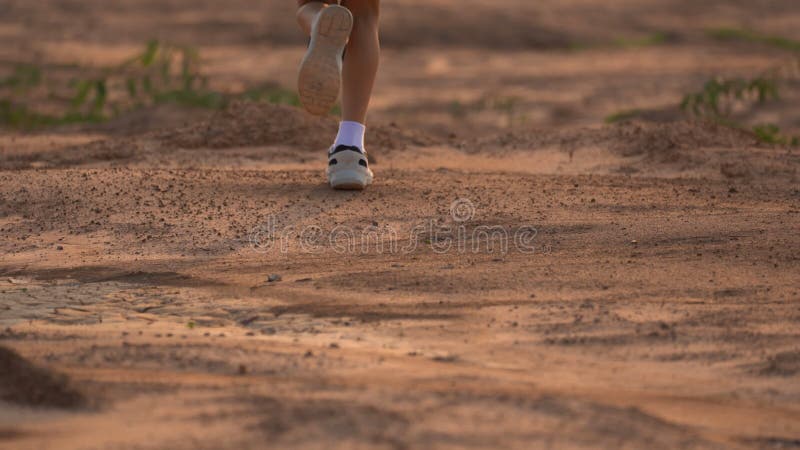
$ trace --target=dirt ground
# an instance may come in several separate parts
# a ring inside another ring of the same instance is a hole
[[[125,114],[101,125],[75,125],[29,132],[3,130],[0,140],[0,449],[500,448],[719,449],[800,448],[800,157],[797,147],[761,144],[751,133],[686,118],[676,105],[714,75],[750,76],[788,59],[787,51],[756,43],[717,41],[706,34],[711,27],[741,26],[800,40],[800,10],[794,1],[643,1],[403,0],[384,4],[383,61],[367,138],[377,182],[364,192],[333,192],[324,184],[325,151],[336,128],[336,118],[317,119],[292,106],[237,102],[218,112],[162,106]],[[290,88],[305,42],[293,23],[292,2],[240,0],[119,0],[5,0],[0,7],[0,72],[20,62],[48,65],[55,72],[118,63],[152,37],[198,47],[213,86],[232,92],[265,80]],[[800,133],[800,89],[787,89],[778,101],[736,112],[742,121],[777,123],[786,133]],[[634,120],[604,125],[607,115],[636,109]],[[665,37],[654,44],[630,44],[655,33]]]

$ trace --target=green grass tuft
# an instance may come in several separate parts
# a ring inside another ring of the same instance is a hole
[[[89,77],[73,79],[66,88],[71,93],[66,96],[54,93],[65,90],[47,85],[42,68],[29,65],[19,65],[10,76],[0,80],[0,93],[7,92],[0,99],[0,124],[15,128],[28,129],[77,123],[94,123],[103,121],[127,111],[147,106],[163,104],[174,104],[186,107],[217,109],[223,108],[233,100],[241,99],[299,106],[300,102],[296,93],[271,84],[257,86],[239,94],[224,93],[208,88],[208,78],[202,75],[199,53],[194,48],[167,45],[153,40],[148,42],[142,52],[132,56],[118,66],[104,69]],[[29,90],[43,85],[48,92],[46,98],[58,103],[53,109],[63,111],[59,114],[37,112],[30,104],[34,102]]]
[[[54,126],[65,125],[80,123],[98,123],[103,121],[104,117],[94,114],[88,114],[76,112],[68,112],[61,115],[53,115],[41,113],[31,110],[24,104],[15,104],[7,100],[0,100],[0,123],[4,124],[13,128],[26,129],[31,129]]]
[[[255,101],[266,101],[275,104],[283,104],[297,106],[301,105],[298,94],[294,91],[286,89],[271,83],[267,83],[250,88],[241,94],[239,98]]]
[[[669,41],[669,37],[667,33],[661,32],[655,32],[648,35],[634,38],[624,37],[617,38],[612,41],[613,46],[621,48],[636,48],[663,45]]]
[[[18,92],[25,92],[32,88],[40,85],[42,81],[42,72],[40,68],[31,65],[23,64],[15,67],[13,72],[10,76],[0,80],[0,88],[10,88]]]
[[[763,124],[754,126],[752,130],[758,140],[764,143],[778,145],[787,145],[796,146],[800,145],[800,137],[794,136],[788,136],[781,134],[780,128],[774,124]]]
[[[605,118],[605,123],[610,124],[616,123],[628,120],[640,115],[642,111],[638,109],[631,109],[629,110],[624,110],[610,115]]]
[[[800,52],[800,41],[793,40],[785,37],[764,34],[750,29],[727,27],[708,29],[707,34],[711,37],[720,40],[749,42],[762,44],[785,50],[796,52]]]
[[[692,116],[709,120],[729,127],[752,132],[759,141],[763,143],[777,145],[800,145],[800,137],[787,136],[782,134],[780,128],[774,124],[761,124],[750,127],[736,121],[731,118],[733,106],[745,104],[759,104],[780,98],[779,86],[786,81],[782,65],[769,70],[754,78],[723,78],[719,77],[708,80],[700,91],[686,94],[681,102],[680,107],[684,112]]]
[[[779,98],[778,81],[774,75],[766,74],[752,79],[734,78],[715,78],[705,82],[702,91],[686,94],[680,104],[681,109],[696,116],[703,117],[713,117],[726,116],[730,113],[726,108],[731,101],[754,101],[761,103]]]

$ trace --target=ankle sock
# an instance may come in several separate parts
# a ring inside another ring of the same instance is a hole
[[[349,146],[355,146],[359,148],[363,151],[364,149],[364,139],[366,127],[361,123],[350,121],[342,121],[340,123],[339,130],[334,143],[334,146],[344,145]]]

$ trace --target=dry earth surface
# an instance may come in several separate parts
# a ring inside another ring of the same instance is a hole
[[[433,1],[405,0],[384,4],[384,56],[367,142],[377,179],[366,192],[333,192],[324,184],[324,150],[336,128],[336,118],[316,119],[291,106],[237,102],[218,112],[163,106],[130,113],[100,125],[76,125],[32,132],[3,131],[0,148],[0,449],[417,448],[800,448],[800,155],[797,148],[760,144],[751,133],[686,119],[676,106],[682,96],[715,75],[750,76],[787,59],[786,51],[755,43],[720,42],[706,36],[709,27],[741,25],[800,40],[796,1]],[[18,61],[46,65],[55,75],[118,63],[152,37],[200,48],[212,85],[233,92],[266,80],[291,88],[304,40],[294,28],[291,2],[186,0],[62,1],[6,0],[0,6],[0,70],[9,72]],[[787,133],[800,133],[799,89],[789,89],[775,103],[736,112],[741,121],[778,123]],[[604,117],[630,108],[642,111],[634,121],[603,125]],[[622,45],[655,33],[665,36],[655,45]]]

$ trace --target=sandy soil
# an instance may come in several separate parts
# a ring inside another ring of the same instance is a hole
[[[384,59],[367,141],[378,181],[364,193],[330,191],[324,183],[324,151],[336,127],[336,118],[316,119],[293,107],[238,102],[219,112],[162,107],[131,113],[98,126],[75,126],[27,133],[5,130],[0,141],[0,449],[418,448],[800,448],[800,154],[796,148],[764,145],[747,132],[685,119],[675,107],[683,95],[714,74],[751,75],[786,58],[786,53],[756,44],[716,42],[703,34],[708,27],[736,24],[800,39],[795,1],[541,1],[457,2],[409,0],[385,4]],[[67,72],[76,64],[101,66],[119,61],[152,36],[200,47],[213,84],[232,91],[266,80],[290,87],[303,42],[293,26],[289,2],[215,1],[9,1],[0,17],[0,70],[24,60]],[[738,113],[740,119],[776,122],[789,132],[800,130],[799,91],[789,89],[779,102]],[[669,34],[662,45],[634,47],[613,44],[614,39],[644,37],[656,31]],[[605,116],[633,107],[645,112],[635,121],[603,126]],[[493,107],[511,98],[513,107]]]

